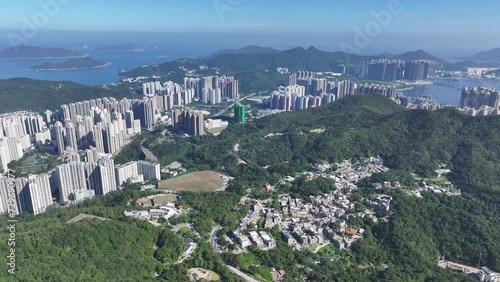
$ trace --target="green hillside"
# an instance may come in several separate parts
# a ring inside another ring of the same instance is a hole
[[[438,269],[435,262],[438,255],[445,255],[471,265],[477,265],[481,256],[481,263],[495,270],[500,270],[500,205],[500,162],[500,117],[470,117],[450,108],[435,112],[420,110],[410,111],[398,106],[385,97],[367,95],[350,97],[322,107],[271,116],[243,125],[234,125],[217,137],[193,138],[190,152],[177,152],[177,157],[191,169],[210,169],[221,170],[237,178],[230,190],[244,194],[247,187],[260,187],[266,183],[274,183],[282,177],[309,169],[307,164],[324,160],[336,162],[351,158],[380,155],[384,158],[387,166],[402,174],[395,178],[403,183],[409,173],[416,173],[422,176],[433,177],[440,164],[446,164],[452,171],[449,178],[464,193],[460,198],[426,193],[423,199],[408,196],[403,193],[389,192],[396,198],[395,217],[388,223],[375,224],[370,230],[374,237],[369,241],[363,241],[355,249],[355,258],[359,263],[388,264],[394,265],[390,272],[381,273],[375,270],[366,270],[357,274],[353,272],[346,273],[335,267],[318,267],[318,271],[308,277],[313,281],[323,281],[329,275],[340,275],[339,281],[422,281],[428,279],[432,281],[460,281]],[[232,149],[235,143],[241,143],[241,156],[249,165],[239,165]],[[182,143],[154,146],[161,160],[171,146],[187,145]],[[267,267],[282,267],[280,263],[269,261]],[[311,129],[325,129],[325,133],[312,133]],[[277,136],[265,138],[269,133],[282,133]]]
[[[62,104],[102,97],[114,97],[118,98],[127,97],[134,97],[134,92],[125,86],[105,88],[107,87],[101,87],[87,86],[72,82],[66,81],[52,81],[36,80],[24,78],[15,78],[13,79],[0,80],[0,113],[18,110],[24,110],[43,111],[47,109],[55,110]]]
[[[23,215],[17,217],[16,230],[16,274],[12,275],[7,272],[7,259],[3,252],[7,247],[6,240],[0,240],[0,248],[2,252],[0,259],[0,282],[21,281],[35,282],[40,281],[93,281],[98,282],[117,281],[188,281],[187,270],[194,266],[210,268],[215,271],[226,281],[239,281],[229,271],[221,266],[220,257],[218,261],[207,244],[194,237],[198,243],[196,258],[182,265],[174,265],[182,253],[183,239],[169,228],[156,227],[145,221],[125,217],[122,212],[142,208],[128,204],[129,200],[135,202],[138,198],[146,196],[149,193],[128,189],[112,192],[104,196],[85,201],[77,206],[53,209],[39,216]],[[67,222],[81,213],[94,215],[108,219],[102,221],[98,219],[86,219],[76,222]],[[1,237],[7,238],[7,217],[0,216]],[[156,272],[158,277],[154,278]]]

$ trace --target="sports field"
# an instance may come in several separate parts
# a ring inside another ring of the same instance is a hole
[[[175,191],[207,192],[212,191],[218,190],[224,188],[224,182],[220,176],[217,172],[209,171],[205,171],[201,172],[197,172],[191,173],[174,178],[166,180],[160,183],[160,189]]]
[[[47,165],[48,164],[39,164],[35,165],[31,165],[21,166],[16,169],[19,170],[21,174],[21,175],[34,174],[39,173],[44,171]]]

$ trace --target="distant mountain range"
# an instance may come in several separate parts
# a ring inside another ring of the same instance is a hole
[[[200,57],[196,59],[181,59],[147,67],[143,67],[120,73],[120,76],[127,77],[148,76],[157,75],[170,77],[173,76],[181,77],[186,73],[181,69],[200,69],[200,65],[208,67],[206,72],[210,74],[210,70],[216,70],[220,73],[231,74],[242,72],[267,71],[273,71],[279,67],[286,67],[293,71],[301,70],[320,71],[334,71],[339,64],[360,64],[364,61],[379,59],[422,60],[428,61],[435,68],[450,70],[460,70],[463,69],[436,57],[422,50],[413,51],[395,55],[387,54],[376,56],[369,56],[345,53],[343,52],[329,52],[320,50],[312,46],[308,48],[299,47],[283,51],[255,46],[250,46],[242,49],[221,51],[206,57]]]
[[[500,68],[500,63],[496,62],[482,62],[466,61],[463,61],[455,63],[456,66],[464,67],[465,68],[469,67],[474,68]]]
[[[216,53],[220,55],[225,54],[245,54],[250,55],[265,54],[288,53],[292,53],[300,55],[305,54],[309,56],[321,56],[328,57],[331,59],[335,59],[339,61],[345,60],[346,62],[353,61],[362,61],[368,59],[393,59],[409,61],[414,60],[425,60],[432,64],[445,65],[449,63],[423,50],[409,51],[402,54],[394,54],[384,53],[380,55],[372,56],[368,56],[358,55],[341,52],[329,52],[320,50],[313,46],[311,46],[307,49],[299,47],[284,51],[281,51],[270,48],[264,48],[256,46],[251,46],[236,50],[223,51]]]
[[[181,84],[185,76],[194,74],[198,76],[219,75],[233,75],[240,83],[240,91],[245,92],[253,92],[264,91],[275,88],[276,86],[288,83],[288,75],[277,73],[276,68],[285,67],[291,71],[306,70],[320,72],[333,72],[341,64],[352,64],[359,65],[364,61],[378,59],[424,60],[430,63],[433,68],[448,70],[463,70],[463,69],[436,57],[422,50],[413,51],[400,54],[386,54],[375,56],[358,55],[341,52],[329,52],[320,50],[312,46],[308,48],[299,47],[283,51],[255,46],[250,46],[242,49],[221,51],[206,57],[201,57],[194,59],[180,59],[160,64],[156,64],[120,72],[119,76],[126,78],[159,76],[164,80],[170,80]]]
[[[500,48],[496,48],[494,49],[489,51],[483,52],[478,53],[467,57],[463,58],[465,60],[479,62],[500,62]]]
[[[52,48],[29,46],[18,46],[2,50],[0,50],[0,59],[36,59],[59,58],[74,58],[85,57],[85,55],[74,51],[61,48],[51,47]]]
[[[211,58],[224,54],[240,54],[247,55],[264,54],[268,54],[279,53],[280,51],[281,50],[277,50],[270,47],[262,47],[254,45],[253,45],[238,49],[231,49],[219,51],[206,57],[207,58]]]
[[[421,49],[418,49],[420,50],[406,52],[402,54],[396,55],[392,55],[391,59],[396,59],[406,61],[419,60],[423,60],[435,65],[447,65],[451,64]]]

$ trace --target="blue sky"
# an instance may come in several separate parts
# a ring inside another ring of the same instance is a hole
[[[483,0],[479,2],[468,0],[282,0],[22,0],[1,0],[0,31],[21,31],[26,20],[33,22],[35,17],[45,12],[40,3],[63,2],[56,13],[50,15],[46,25],[39,29],[44,32],[61,30],[76,31],[180,32],[229,33],[240,35],[247,34],[254,36],[252,40],[239,40],[245,43],[286,48],[295,45],[313,45],[327,49],[338,49],[339,41],[351,42],[356,34],[355,28],[363,29],[375,20],[372,13],[386,10],[391,1],[398,1],[403,9],[400,13],[392,14],[388,25],[382,28],[365,52],[372,52],[396,49],[412,49],[425,48],[443,51],[451,47],[458,47],[469,50],[489,49],[500,46],[500,18],[496,15],[500,9],[499,0]]]
[[[370,12],[385,9],[391,0],[360,0],[354,1],[316,0],[302,1],[286,0],[116,0],[26,0],[22,1],[2,0],[2,17],[0,17],[0,26],[4,29],[16,29],[21,27],[23,17],[30,19],[38,12],[43,11],[40,5],[41,2],[61,1],[60,9],[49,21],[45,28],[55,30],[124,31],[236,31],[286,32],[291,30],[310,31],[348,31],[357,26],[362,26],[372,19]],[[420,0],[416,1],[400,0],[403,10],[399,15],[395,15],[386,30],[397,32],[454,32],[485,31],[500,26],[500,17],[496,16],[500,8],[500,3],[496,0],[469,1],[459,0]]]

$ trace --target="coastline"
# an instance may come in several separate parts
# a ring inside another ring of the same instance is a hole
[[[420,85],[429,85],[434,84],[434,80],[433,82],[431,79],[427,79],[429,80],[413,82],[407,81],[400,81],[399,83],[403,85],[411,86]]]
[[[96,69],[103,68],[107,67],[111,65],[111,63],[106,63],[106,64],[98,66],[86,67],[69,68],[61,69],[33,69],[31,70],[38,71],[68,71],[75,70],[92,69]]]
[[[399,89],[395,89],[398,91],[407,91],[415,89],[415,87],[413,86],[404,88]]]
[[[75,56],[57,57],[32,57],[26,58],[28,57],[18,58],[0,58],[0,60],[37,60],[56,59],[68,59],[85,58],[90,56],[88,55],[82,55],[80,56]]]

